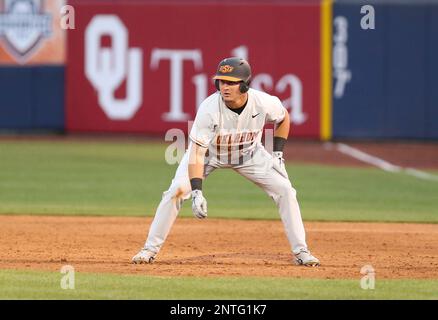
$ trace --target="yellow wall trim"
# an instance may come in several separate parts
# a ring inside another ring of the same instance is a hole
[[[320,113],[320,139],[326,141],[332,139],[332,20],[332,14],[333,0],[322,0],[320,10],[320,37],[321,41],[320,60],[320,104],[321,108]]]

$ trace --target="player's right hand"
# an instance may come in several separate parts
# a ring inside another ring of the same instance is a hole
[[[279,151],[277,151],[272,153],[274,163],[273,164],[274,169],[280,173],[284,178],[289,179],[288,174],[285,167],[285,161],[283,157],[283,152]]]
[[[203,219],[207,217],[207,202],[203,195],[201,190],[196,190],[192,191],[192,210],[195,217],[199,219]]]

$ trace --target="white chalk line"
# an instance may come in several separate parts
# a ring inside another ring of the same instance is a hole
[[[438,176],[427,172],[412,168],[398,166],[390,163],[384,160],[366,153],[343,143],[336,143],[336,150],[344,154],[363,162],[370,164],[379,168],[385,171],[395,173],[404,173],[421,179],[433,181],[438,181]]]

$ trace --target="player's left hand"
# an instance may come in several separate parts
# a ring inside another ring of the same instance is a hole
[[[282,176],[288,179],[289,178],[287,172],[285,168],[285,161],[283,157],[283,152],[281,151],[276,151],[272,153],[274,164],[274,169],[279,172]]]
[[[192,210],[195,217],[199,219],[203,219],[207,217],[207,202],[203,195],[201,190],[196,190],[192,191]]]

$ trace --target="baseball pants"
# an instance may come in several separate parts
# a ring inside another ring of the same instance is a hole
[[[212,171],[218,168],[226,167],[231,168],[263,189],[274,201],[278,208],[292,252],[297,253],[303,248],[307,248],[305,237],[305,232],[298,202],[296,196],[296,191],[292,186],[290,180],[275,169],[273,156],[267,152],[263,146],[259,144],[254,151],[251,158],[239,165],[232,165],[222,164],[214,158],[207,160],[204,166],[204,178],[207,178]],[[191,194],[191,187],[188,174],[189,153],[186,151],[177,169],[169,189],[163,193],[162,198],[157,209],[144,247],[153,252],[158,253],[167,237],[184,201],[190,198]]]

